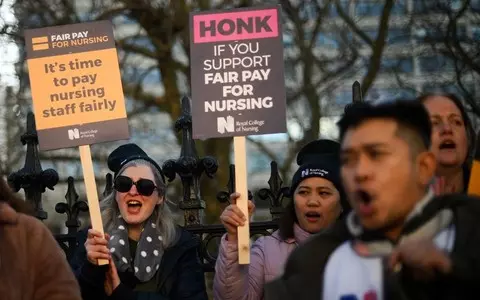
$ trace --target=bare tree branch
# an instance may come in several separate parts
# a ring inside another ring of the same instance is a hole
[[[385,4],[379,24],[378,35],[373,47],[373,52],[371,56],[370,62],[367,73],[362,82],[362,92],[365,96],[375,80],[381,64],[383,53],[386,43],[386,38],[388,34],[390,14],[393,6],[395,2],[394,0],[387,0]]]
[[[365,32],[360,29],[344,10],[341,5],[341,1],[339,0],[335,0],[335,6],[337,11],[339,15],[352,30],[355,33],[368,45],[373,48],[374,46],[374,42]]]

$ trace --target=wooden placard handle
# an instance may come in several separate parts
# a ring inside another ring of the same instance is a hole
[[[79,146],[81,162],[83,171],[84,180],[88,202],[89,208],[90,217],[93,229],[98,231],[104,236],[103,224],[101,215],[94,172],[92,159],[91,156],[90,145],[83,145]],[[109,261],[105,259],[98,259],[98,265],[105,265],[109,264]]]
[[[237,239],[238,243],[238,264],[250,264],[250,235],[249,224],[248,201],[247,173],[246,154],[246,139],[243,135],[239,137],[234,137],[234,153],[235,175],[235,189],[237,193],[240,193],[240,197],[237,199],[236,204],[238,207],[247,218],[247,222],[243,226],[239,226],[237,231],[238,237]]]

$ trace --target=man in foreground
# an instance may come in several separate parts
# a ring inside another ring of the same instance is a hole
[[[344,186],[354,211],[342,222],[337,223],[329,232],[315,237],[294,252],[291,256],[282,277],[265,287],[265,299],[353,299],[468,299],[480,293],[480,201],[464,195],[448,195],[435,198],[429,186],[435,171],[435,157],[430,151],[431,126],[427,112],[421,104],[408,100],[374,106],[360,104],[347,111],[339,123],[341,146],[341,173]]]

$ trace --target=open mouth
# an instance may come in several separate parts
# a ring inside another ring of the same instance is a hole
[[[371,216],[374,214],[375,210],[373,204],[374,196],[373,198],[372,194],[364,190],[358,190],[356,194],[356,198],[358,201],[358,213],[363,216],[366,217]]]
[[[312,212],[308,212],[305,214],[307,221],[311,222],[315,222],[319,220],[321,218],[321,214],[320,213],[311,211]]]
[[[136,200],[131,200],[127,201],[127,206],[130,208],[141,208],[142,204],[142,203]]]
[[[454,149],[456,148],[456,144],[451,140],[447,140],[443,141],[439,146],[439,149],[441,150],[448,149],[446,150]]]
[[[371,194],[363,190],[359,190],[358,192],[357,190],[357,198],[364,204],[370,204],[373,198],[372,198]]]

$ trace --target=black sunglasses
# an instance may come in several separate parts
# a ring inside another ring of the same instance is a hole
[[[126,176],[118,175],[114,182],[114,189],[119,192],[125,193],[129,191],[134,184],[139,194],[144,196],[148,196],[152,195],[153,191],[157,188],[153,181],[148,179],[140,179],[135,182],[130,178]]]

